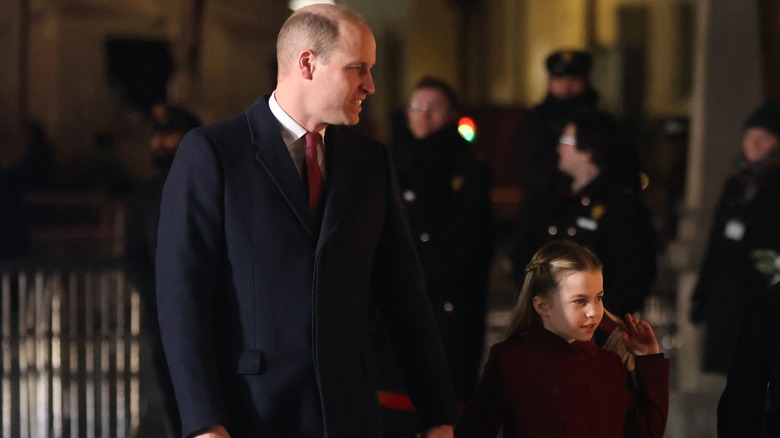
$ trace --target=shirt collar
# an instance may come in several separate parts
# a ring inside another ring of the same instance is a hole
[[[269,107],[272,113],[281,125],[282,129],[282,136],[287,144],[302,138],[308,131],[292,119],[281,107],[275,97],[275,90],[269,98]],[[325,129],[323,129],[320,133],[324,140]]]

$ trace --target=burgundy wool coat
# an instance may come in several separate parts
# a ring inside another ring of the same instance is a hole
[[[590,342],[568,342],[543,328],[532,328],[528,332],[515,335],[493,346],[474,399],[467,407],[456,430],[457,438],[495,437],[501,426],[505,438],[534,437],[594,437],[604,438],[633,437],[663,437],[668,411],[669,361],[659,354],[636,358],[637,390],[630,390],[628,383],[628,375],[618,355],[603,349]]]

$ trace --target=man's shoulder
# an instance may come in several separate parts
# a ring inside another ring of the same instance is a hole
[[[234,133],[240,130],[246,130],[247,126],[246,115],[243,113],[239,113],[224,119],[202,126],[193,130],[193,132],[199,132],[207,136],[222,135]]]
[[[377,140],[361,132],[357,129],[351,126],[339,125],[332,125],[327,128],[326,135],[333,135],[341,141],[342,141],[364,145],[369,145],[375,147],[383,147],[383,144]]]

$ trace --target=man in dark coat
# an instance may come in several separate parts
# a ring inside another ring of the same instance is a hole
[[[702,369],[712,372],[726,373],[734,355],[737,340],[739,322],[745,318],[749,302],[770,286],[772,278],[762,272],[763,259],[780,253],[780,124],[780,104],[769,102],[760,107],[745,122],[742,141],[742,153],[738,161],[738,172],[726,181],[714,218],[707,248],[691,303],[691,320],[695,323],[706,323],[706,331]]]
[[[487,162],[477,156],[472,145],[461,137],[457,128],[457,96],[450,86],[439,79],[428,77],[418,82],[411,96],[406,113],[407,124],[397,133],[393,151],[403,203],[426,279],[426,289],[439,325],[457,399],[463,403],[470,400],[477,382],[484,344],[487,295],[493,244],[493,224],[490,201],[492,174]],[[405,388],[387,360],[387,367],[383,367],[383,389],[403,397]],[[391,429],[385,428],[385,437],[395,437],[402,420],[387,420]],[[387,402],[386,408],[402,410],[403,406]]]
[[[212,437],[380,437],[380,412],[377,396],[378,363],[371,335],[373,305],[380,310],[427,438],[451,437],[456,414],[454,398],[435,318],[425,293],[423,276],[406,223],[389,154],[382,145],[343,126],[357,124],[364,99],[375,92],[371,71],[375,63],[376,42],[361,17],[342,6],[317,4],[297,10],[281,28],[277,45],[279,70],[276,91],[257,100],[245,113],[192,131],[182,141],[164,189],[157,256],[157,288],[162,335],[186,435]]]
[[[160,104],[153,111],[153,134],[150,143],[153,164],[158,172],[151,178],[138,185],[127,209],[124,258],[127,275],[137,288],[140,294],[143,310],[141,319],[142,333],[149,342],[152,361],[164,400],[172,436],[181,436],[181,425],[170,376],[162,347],[160,336],[155,288],[155,258],[160,208],[163,187],[181,139],[189,131],[201,125],[197,117],[187,111],[177,107]],[[159,418],[164,416],[154,415]]]

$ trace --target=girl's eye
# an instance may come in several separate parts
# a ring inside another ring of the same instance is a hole
[[[587,303],[587,300],[585,299],[578,299],[574,301],[577,304],[583,305]]]
[[[603,302],[603,295],[599,295],[598,297],[597,295],[597,301],[601,302],[602,300]]]

